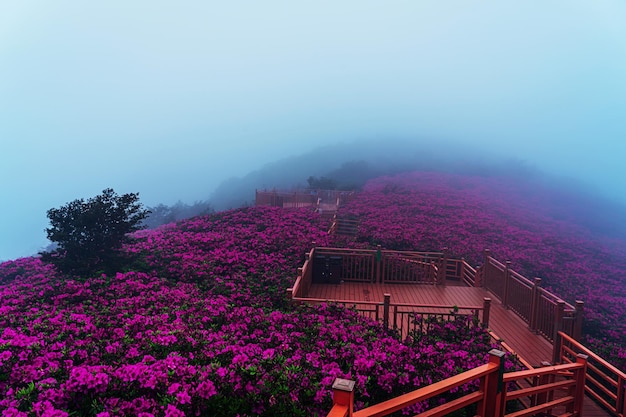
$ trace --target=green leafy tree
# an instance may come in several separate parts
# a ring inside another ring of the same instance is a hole
[[[311,176],[307,180],[308,188],[315,189],[320,189],[333,190],[337,188],[337,184],[335,180],[323,176],[319,178]]]
[[[139,201],[138,193],[118,195],[109,187],[99,195],[87,200],[77,199],[59,208],[51,208],[47,213],[51,226],[45,230],[50,241],[57,244],[56,251],[41,254],[43,259],[53,263],[64,272],[76,274],[90,274],[98,272],[112,273],[120,269],[127,260],[121,253],[122,245],[130,240],[129,234],[143,228],[142,221],[150,214]]]

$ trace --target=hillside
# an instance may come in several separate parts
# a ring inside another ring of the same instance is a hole
[[[357,406],[379,401],[482,364],[491,345],[488,334],[464,321],[433,330],[432,339],[425,338],[419,343],[405,343],[378,324],[357,316],[355,312],[330,306],[306,307],[286,304],[286,288],[293,283],[296,268],[313,242],[328,243],[327,227],[316,214],[306,210],[290,211],[267,208],[248,208],[196,218],[138,234],[135,242],[126,249],[138,257],[136,270],[109,276],[65,278],[33,257],[0,264],[0,329],[0,409],[5,415],[82,416],[105,416],[262,415],[324,415],[331,408],[331,385],[336,377],[355,378],[360,395]]]
[[[586,303],[585,322],[586,343],[626,370],[626,312],[623,307],[626,303],[626,244],[624,240],[608,237],[602,229],[594,228],[595,219],[580,219],[585,206],[571,202],[587,203],[580,196],[518,178],[463,176],[451,174],[419,172],[380,178],[369,182],[362,193],[344,209],[343,213],[360,217],[363,221],[356,240],[359,245],[370,246],[380,244],[385,248],[400,249],[440,250],[446,246],[455,257],[464,257],[476,264],[482,263],[482,251],[489,248],[493,256],[502,260],[510,260],[514,269],[528,277],[541,277],[544,285],[567,301],[582,300]],[[611,213],[595,212],[594,216],[612,220]]]
[[[625,242],[609,238],[577,222],[579,215],[554,195],[554,190],[509,177],[483,177],[423,172],[373,179],[343,211],[363,220],[355,242],[342,241],[326,234],[328,225],[311,211],[268,208],[244,208],[198,217],[137,234],[126,252],[136,257],[135,268],[114,275],[68,279],[34,257],[0,263],[0,410],[6,415],[86,416],[281,415],[325,415],[331,404],[330,387],[335,377],[348,377],[357,381],[357,407],[373,403],[484,363],[490,345],[488,337],[477,328],[458,322],[454,328],[442,327],[419,343],[402,340],[379,325],[333,306],[308,307],[288,305],[285,291],[295,280],[295,270],[314,241],[319,245],[381,246],[398,249],[439,250],[446,245],[452,255],[480,263],[482,250],[488,247],[498,259],[511,259],[514,268],[529,276],[541,276],[549,287],[567,299],[582,298],[586,303],[587,341],[624,367],[625,302]]]

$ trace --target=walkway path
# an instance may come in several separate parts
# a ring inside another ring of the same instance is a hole
[[[485,289],[472,287],[393,284],[343,283],[339,285],[327,284],[313,284],[307,296],[311,298],[362,301],[383,301],[383,295],[387,293],[391,294],[391,303],[404,303],[420,305],[439,305],[471,307],[482,307],[485,296],[492,299],[489,328],[522,358],[533,367],[539,367],[542,361],[551,361],[552,355],[552,344],[545,339],[529,331],[526,323],[513,312],[504,308],[498,299]],[[588,397],[585,402],[584,417],[605,417],[611,415],[599,407]]]

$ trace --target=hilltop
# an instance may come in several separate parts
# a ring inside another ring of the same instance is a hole
[[[66,278],[36,258],[24,258],[0,264],[0,393],[0,410],[18,416],[31,412],[46,415],[94,415],[100,417],[116,415],[299,415],[324,414],[330,407],[330,387],[335,376],[357,380],[357,406],[373,403],[484,363],[486,353],[492,346],[485,332],[461,322],[457,328],[443,328],[418,343],[403,341],[379,324],[357,316],[355,312],[331,306],[293,306],[286,301],[286,289],[294,283],[295,270],[312,244],[435,250],[448,247],[452,255],[480,263],[482,250],[488,247],[499,259],[510,259],[516,269],[529,276],[541,276],[553,290],[569,301],[581,297],[586,303],[586,341],[624,367],[625,312],[625,244],[579,222],[580,214],[567,204],[567,192],[555,199],[554,189],[518,178],[474,176],[433,172],[416,172],[372,179],[342,211],[362,219],[355,243],[327,235],[328,224],[312,211],[254,207],[230,210],[181,221],[153,230],[138,232],[126,251],[136,259],[133,269],[112,275]]]

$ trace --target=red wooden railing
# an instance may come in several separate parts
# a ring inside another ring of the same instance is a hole
[[[587,394],[615,415],[622,417],[626,416],[626,374],[607,362],[589,349],[563,332],[558,332],[555,344],[558,358],[557,362],[564,363],[570,363],[576,360],[577,355],[582,354],[589,356],[586,378],[586,390]]]
[[[313,268],[311,260],[323,258],[336,258],[341,260],[340,270],[336,271],[340,277],[335,277],[338,281],[376,283],[404,283],[439,284],[442,277],[438,270],[446,263],[445,253],[397,251],[377,249],[370,250],[365,249],[325,248],[315,247],[307,256],[306,265],[302,269],[302,275],[306,274],[307,268]],[[293,287],[297,287],[299,282],[307,278],[297,280]],[[295,293],[301,297],[305,293]],[[299,270],[298,279],[301,274]]]
[[[530,280],[510,268],[510,262],[501,263],[491,256],[489,250],[485,250],[485,263],[477,270],[462,259],[450,259],[446,249],[440,252],[395,251],[378,249],[315,248],[307,253],[304,266],[298,269],[298,275],[292,288],[288,288],[289,298],[305,298],[315,277],[313,264],[315,259],[325,258],[337,261],[334,269],[329,268],[326,278],[334,278],[334,282],[395,283],[445,285],[447,280],[460,280],[471,286],[484,287],[500,299],[504,307],[511,310],[527,323],[530,330],[553,342],[558,332],[563,331],[576,339],[581,337],[584,302],[577,300],[575,306],[565,302],[552,293],[541,287],[541,279]],[[556,362],[556,352],[552,358]]]
[[[503,264],[491,256],[489,250],[485,250],[485,260],[482,267],[480,285],[487,289],[500,299],[504,307],[514,312],[528,324],[530,330],[540,334],[549,341],[554,342],[557,332],[562,330],[578,339],[581,335],[584,303],[576,300],[576,306],[567,303],[554,294],[541,287],[541,279],[537,278],[533,281],[512,270],[508,261]]]
[[[626,375],[575,340],[581,337],[584,303],[578,300],[574,306],[541,287],[541,279],[536,278],[532,281],[511,269],[509,262],[502,263],[492,257],[489,251],[485,250],[485,263],[476,269],[462,259],[450,259],[445,252],[407,252],[383,250],[379,248],[372,250],[360,250],[333,248],[314,248],[307,254],[305,263],[302,268],[298,268],[298,276],[293,287],[288,290],[290,299],[299,302],[336,302],[354,307],[362,314],[383,322],[405,335],[409,331],[411,322],[417,314],[445,315],[442,311],[432,311],[437,307],[450,311],[453,306],[426,306],[391,304],[389,300],[380,302],[371,302],[336,300],[317,300],[305,298],[313,281],[313,265],[312,260],[316,253],[323,256],[337,256],[341,258],[341,269],[339,273],[346,281],[367,282],[390,282],[446,285],[446,281],[453,279],[462,281],[471,286],[484,287],[501,300],[502,304],[523,319],[533,331],[552,342],[553,346],[552,363],[573,362],[578,354],[584,354],[591,358],[586,377],[586,391],[595,400],[618,417],[626,417]],[[481,310],[483,323],[489,323],[489,307],[485,305],[481,307],[464,307],[475,314]],[[522,360],[529,372],[533,368]],[[517,390],[523,390],[527,388],[520,384]],[[417,321],[413,326],[421,326]],[[526,386],[530,384],[527,377]],[[411,330],[421,330],[416,327]],[[512,416],[519,417],[526,414]]]
[[[373,301],[335,300],[293,297],[292,302],[305,302],[311,304],[331,303],[354,309],[361,315],[380,322],[386,327],[393,329],[404,339],[412,332],[423,333],[428,333],[428,319],[434,317],[444,320],[451,320],[460,316],[475,318],[484,329],[488,328],[490,314],[491,298],[484,298],[482,306],[459,306],[425,305],[402,303],[391,303],[391,294],[385,294],[383,300],[379,302]]]
[[[546,413],[552,416],[556,411],[563,415],[572,416],[581,416],[584,397],[584,381],[587,364],[587,357],[579,354],[573,363],[508,373],[504,373],[504,353],[493,349],[489,354],[489,362],[484,365],[444,380],[358,411],[354,411],[354,381],[338,379],[333,386],[333,407],[327,416],[340,417],[374,417],[385,416],[442,394],[450,392],[473,381],[479,381],[477,390],[441,405],[420,413],[420,417],[442,417],[476,403],[475,415],[483,417],[521,417]],[[521,411],[506,412],[508,402],[522,400],[522,404],[528,404]],[[531,386],[510,391],[511,386],[519,387],[518,381],[533,381]]]

